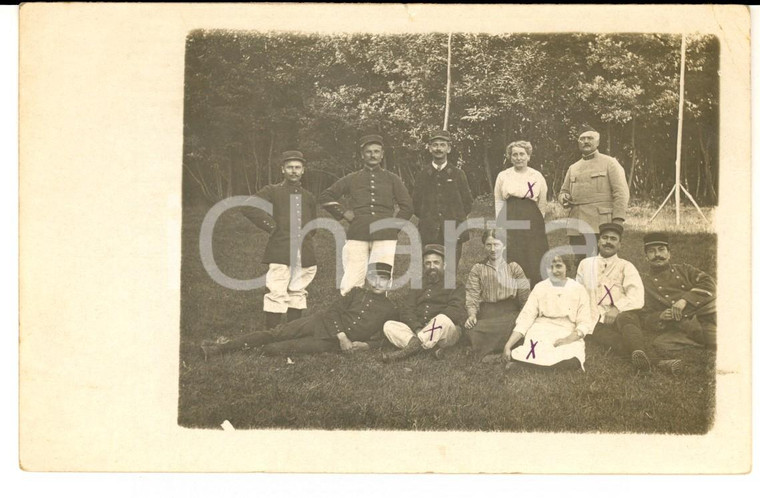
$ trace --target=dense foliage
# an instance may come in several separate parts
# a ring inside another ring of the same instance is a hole
[[[315,193],[360,165],[355,139],[365,132],[380,132],[386,139],[386,167],[400,175],[411,189],[417,172],[430,160],[423,144],[428,131],[443,124],[445,106],[448,35],[443,33],[395,35],[341,34],[330,35],[212,31],[195,31],[187,38],[186,65],[184,183],[186,199],[215,201],[230,195],[252,193],[267,184],[282,179],[276,156],[285,149],[300,148],[310,162],[305,182]],[[589,123],[602,133],[601,151],[616,156],[626,170],[634,198],[660,201],[674,183],[681,37],[655,34],[615,35],[584,34],[518,35],[453,34],[452,40],[452,91],[449,127],[456,140],[450,160],[465,170],[475,194],[490,194],[496,174],[504,167],[505,145],[514,140],[527,139],[535,146],[530,165],[541,170],[554,194],[559,190],[567,167],[578,158],[576,139],[578,126]],[[690,35],[687,43],[682,181],[700,204],[717,205],[718,145],[719,45],[715,37]]]

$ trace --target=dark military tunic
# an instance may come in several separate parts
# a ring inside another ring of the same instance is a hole
[[[301,228],[317,217],[317,208],[315,196],[301,186],[300,182],[295,184],[285,181],[279,184],[266,186],[254,195],[273,204],[273,217],[259,209],[252,209],[246,208],[243,214],[259,227],[271,234],[262,259],[262,263],[267,264],[271,263],[291,265],[290,256],[291,240],[295,242],[296,233],[291,231],[290,223],[291,209],[291,195],[301,196],[294,199],[295,216],[301,216]],[[308,267],[316,265],[313,238],[315,232],[311,231],[304,238],[301,248],[301,267]]]
[[[407,325],[411,330],[416,332],[438,314],[444,314],[456,325],[461,326],[466,319],[465,300],[465,293],[464,288],[446,289],[442,280],[436,284],[428,285],[421,289],[412,289],[406,297],[400,313],[400,321]]]
[[[414,213],[419,219],[418,227],[423,245],[443,242],[444,222],[451,219],[460,225],[471,211],[473,200],[465,173],[460,169],[447,165],[440,171],[431,164],[420,172],[416,177],[413,194]]]
[[[349,226],[347,236],[349,240],[369,241],[380,240],[395,240],[398,235],[398,229],[381,229],[370,234],[370,223],[394,217],[395,205],[398,204],[399,210],[395,217],[406,220],[412,217],[412,200],[400,177],[391,172],[378,167],[373,169],[365,166],[362,170],[347,175],[322,192],[318,201],[334,218],[342,220],[345,212],[339,202],[343,196],[347,196],[348,209],[353,210],[355,217]]]
[[[683,313],[685,319],[702,316],[715,313],[716,282],[710,275],[688,264],[677,264],[673,263],[660,272],[641,275],[645,289],[645,305],[642,311],[645,318],[645,323],[648,328],[659,328],[659,315],[682,298],[688,303]]]

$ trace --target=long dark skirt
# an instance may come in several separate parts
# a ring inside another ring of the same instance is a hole
[[[545,230],[544,220],[536,202],[532,200],[510,197],[505,204],[507,220],[527,220],[530,224],[530,229],[508,229],[506,255],[508,261],[513,261],[519,264],[530,281],[532,289],[542,279],[540,265],[542,258],[549,248]]]
[[[516,319],[520,311],[519,301],[513,298],[493,303],[481,303],[476,325],[467,332],[472,346],[473,354],[478,358],[494,352],[502,351],[515,325]]]

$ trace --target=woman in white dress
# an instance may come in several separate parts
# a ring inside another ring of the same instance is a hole
[[[568,270],[572,269],[574,259],[573,255],[559,255],[552,259],[550,270],[550,277],[536,285],[519,315],[512,333],[504,349],[504,356],[508,363],[512,360],[542,366],[568,366],[580,364],[581,368],[585,370],[585,346],[583,337],[593,331],[588,294],[583,286],[567,276]],[[513,350],[514,345],[524,336],[524,343]]]
[[[507,145],[507,155],[512,165],[497,176],[494,189],[495,213],[498,224],[508,220],[529,222],[529,229],[517,229],[507,230],[507,260],[518,263],[530,281],[532,289],[542,278],[540,271],[541,258],[549,250],[545,229],[544,217],[547,207],[547,182],[539,171],[528,166],[533,149],[532,145],[526,141],[516,141]],[[505,219],[500,220],[499,216],[503,210]]]

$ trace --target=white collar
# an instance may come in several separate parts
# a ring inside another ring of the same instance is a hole
[[[441,171],[448,165],[447,161],[440,165],[440,166],[438,165],[434,162],[432,162],[433,167],[438,171],[440,172]]]

